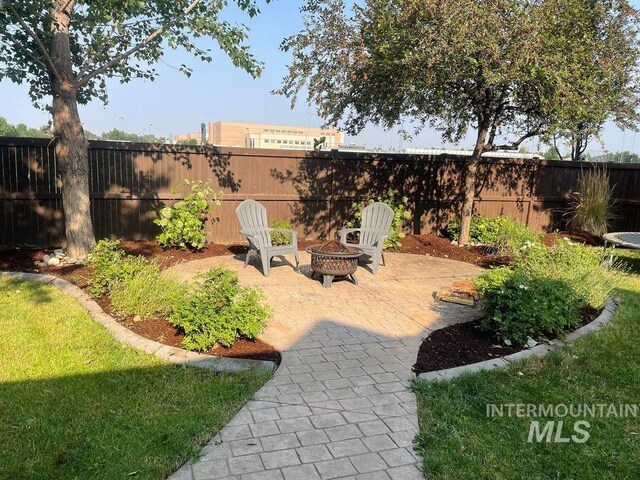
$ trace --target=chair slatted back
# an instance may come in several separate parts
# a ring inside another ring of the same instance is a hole
[[[381,233],[385,234],[389,232],[394,218],[394,212],[387,204],[380,202],[376,202],[365,207],[362,212],[361,230],[360,237],[360,244],[371,245],[375,243]]]
[[[266,208],[257,201],[248,199],[240,203],[236,210],[237,217],[243,231],[249,232],[260,237],[266,246],[271,246],[271,240],[269,231]]]

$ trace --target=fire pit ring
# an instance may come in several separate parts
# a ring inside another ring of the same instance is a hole
[[[335,277],[346,277],[356,285],[358,284],[357,280],[354,275],[358,266],[358,260],[362,253],[361,251],[355,248],[349,247],[337,241],[333,241],[320,245],[312,245],[305,250],[311,255],[311,260],[312,278],[316,278],[317,274],[323,276],[323,287],[330,288]]]

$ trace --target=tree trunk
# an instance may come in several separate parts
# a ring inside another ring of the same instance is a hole
[[[67,254],[74,258],[85,258],[95,241],[90,210],[88,146],[78,112],[76,80],[72,68],[69,39],[69,15],[62,9],[70,7],[70,2],[66,1],[61,3],[57,2],[50,12],[53,18],[52,29],[51,57],[56,71],[50,72],[53,98],[52,107],[53,131],[56,141],[55,148],[58,167],[62,182],[62,202],[64,214]]]
[[[478,165],[485,147],[485,143],[488,130],[487,126],[481,123],[478,132],[476,143],[471,157],[467,165],[464,182],[464,196],[461,214],[461,224],[459,241],[461,245],[465,245],[469,243],[471,221],[473,214],[473,208],[475,196],[475,189]]]

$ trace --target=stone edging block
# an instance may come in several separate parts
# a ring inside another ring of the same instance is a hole
[[[52,285],[77,300],[90,314],[93,319],[104,326],[118,340],[135,348],[174,364],[186,365],[204,368],[219,372],[233,372],[249,370],[256,370],[273,372],[276,367],[275,362],[262,360],[240,359],[224,357],[219,357],[188,351],[183,349],[162,344],[139,335],[123,326],[109,315],[88,295],[80,288],[60,278],[49,275],[21,272],[0,272],[0,276],[19,280],[39,282]]]
[[[463,374],[489,370],[502,367],[507,366],[514,362],[529,358],[538,357],[544,357],[550,352],[557,350],[568,344],[573,342],[589,333],[599,330],[610,321],[617,306],[614,300],[608,299],[603,310],[598,317],[588,324],[564,336],[561,341],[557,340],[550,344],[544,344],[509,355],[472,364],[429,372],[422,373],[417,376],[418,380],[425,381],[436,381],[452,379]]]

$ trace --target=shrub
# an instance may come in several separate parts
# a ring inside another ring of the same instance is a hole
[[[88,257],[87,265],[93,268],[89,282],[89,294],[95,298],[99,297],[109,292],[115,284],[127,278],[131,278],[138,272],[144,268],[146,260],[140,256],[137,257],[129,256],[119,247],[120,243],[118,240],[113,240],[104,239],[96,243]]]
[[[563,239],[552,247],[537,246],[528,250],[526,255],[522,256],[515,261],[515,269],[526,275],[556,279],[564,282],[571,286],[583,303],[596,308],[602,307],[611,293],[621,283],[623,274],[618,265],[611,265],[603,260],[601,249],[588,247]]]
[[[184,184],[190,192],[172,206],[163,208],[159,213],[160,217],[153,222],[161,227],[161,233],[156,237],[159,244],[165,247],[175,247],[200,249],[204,247],[207,237],[207,233],[205,229],[205,222],[213,206],[219,206],[222,192],[214,192],[209,181],[205,182],[184,180]],[[178,190],[174,189],[172,193],[176,194]]]
[[[280,232],[271,232],[271,241],[272,245],[276,246],[281,245],[287,245],[291,244],[291,234]],[[269,222],[269,228],[275,228],[282,229],[293,230],[293,226],[291,222],[281,219],[276,219]]]
[[[402,230],[405,222],[411,218],[411,213],[408,209],[408,199],[406,196],[398,197],[396,191],[390,189],[387,193],[386,197],[378,196],[376,201],[386,203],[394,212],[394,218],[388,236],[385,240],[383,247],[385,249],[395,249],[401,247],[401,240],[405,235]],[[364,205],[355,201],[352,205],[352,213],[353,219],[344,224],[346,228],[358,228],[361,226],[362,212]],[[370,199],[368,204],[373,204],[376,200]]]
[[[263,304],[263,297],[260,291],[241,287],[236,273],[223,268],[215,268],[202,275],[189,294],[180,299],[170,318],[171,323],[181,329],[185,336],[182,346],[191,350],[206,351],[218,343],[229,347],[239,335],[254,338],[261,333],[271,313],[269,307]]]
[[[484,299],[483,306],[486,316],[481,323],[482,328],[494,332],[500,339],[522,345],[526,344],[530,337],[558,334],[578,325],[580,321],[580,308],[584,305],[572,287],[563,281],[545,277],[534,277],[511,271],[494,283],[480,289]]]
[[[472,217],[470,229],[470,238],[471,242],[491,246],[497,249],[501,253],[512,253],[517,251],[526,245],[531,244],[541,244],[539,237],[533,233],[524,225],[510,218],[504,217],[496,217],[494,218],[476,215]],[[459,240],[460,230],[460,218],[456,217],[448,222],[447,229],[453,240]]]
[[[602,261],[602,255],[599,250],[572,243],[565,239],[551,247],[535,244],[527,246],[511,267],[502,267],[485,271],[474,283],[484,300],[483,305],[486,316],[482,323],[484,328],[494,331],[500,338],[523,344],[528,337],[559,333],[577,324],[580,309],[587,305],[600,309],[611,292],[622,282],[624,273],[615,265],[610,265]]]
[[[597,236],[601,236],[606,233],[613,217],[614,202],[613,195],[613,187],[611,186],[609,173],[606,168],[593,167],[593,169],[583,170],[579,181],[578,192],[574,193],[570,208],[568,212],[569,220],[569,227],[578,230],[582,230]]]
[[[182,296],[187,294],[188,286],[172,278],[161,275],[159,265],[154,262],[146,262],[142,268],[133,276],[127,277],[115,283],[109,292],[112,308],[121,315],[138,315],[144,319],[158,315],[165,316],[169,315]]]

